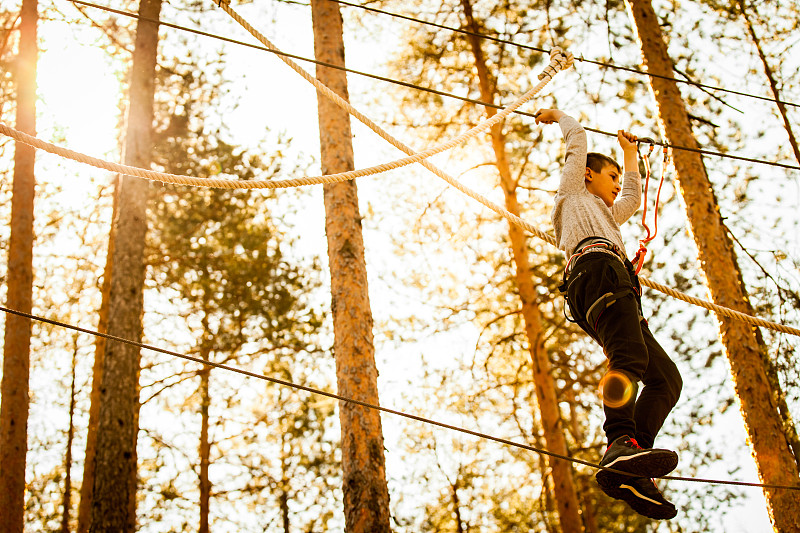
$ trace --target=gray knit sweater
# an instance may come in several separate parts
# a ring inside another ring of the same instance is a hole
[[[584,175],[586,167],[587,145],[585,132],[582,126],[572,117],[564,116],[558,121],[566,142],[566,154],[552,216],[557,246],[569,256],[577,245],[585,238],[593,236],[605,238],[616,244],[621,250],[625,250],[619,226],[628,219],[638,210],[641,200],[641,177],[638,170],[624,172],[621,193],[611,208],[605,205],[603,200],[586,190]]]

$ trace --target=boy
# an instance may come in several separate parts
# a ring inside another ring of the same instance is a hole
[[[682,381],[677,368],[652,335],[642,314],[639,282],[631,263],[627,258],[619,227],[639,209],[641,198],[641,179],[638,169],[637,138],[628,132],[618,131],[618,141],[624,155],[624,181],[620,186],[622,170],[616,161],[602,154],[587,153],[585,131],[573,118],[556,109],[544,109],[536,113],[536,123],[559,123],[566,142],[566,157],[552,215],[558,247],[566,253],[568,259],[563,287],[573,319],[602,346],[608,359],[609,371],[600,383],[606,419],[603,426],[609,445],[599,465],[632,474],[626,475],[600,470],[596,475],[597,482],[608,496],[626,501],[637,513],[656,519],[672,519],[677,513],[676,507],[663,497],[651,478],[667,475],[677,464],[677,455],[673,451],[652,448],[656,436],[679,397]],[[643,387],[637,399],[638,384],[641,380]]]

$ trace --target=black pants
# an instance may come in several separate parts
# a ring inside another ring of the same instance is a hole
[[[595,252],[586,254],[577,259],[566,282],[566,295],[572,315],[587,332],[600,343],[609,361],[609,370],[621,372],[630,378],[634,384],[633,399],[621,407],[615,408],[604,405],[606,418],[603,428],[610,443],[624,435],[635,437],[642,447],[650,448],[670,411],[677,402],[682,386],[682,380],[677,367],[653,336],[641,314],[640,285],[630,263],[623,264],[620,260],[608,254]],[[638,381],[644,385],[637,398]]]

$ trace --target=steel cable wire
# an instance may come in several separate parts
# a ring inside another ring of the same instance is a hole
[[[630,473],[606,467],[587,461],[499,437],[398,410],[389,408],[278,378],[202,359],[178,352],[108,334],[8,308],[0,305],[0,311],[17,316],[110,340],[212,367],[283,386],[357,405],[370,409],[394,415],[487,440],[537,453],[561,460],[583,465],[598,470],[605,470],[615,473],[634,477]],[[792,490],[800,490],[800,485],[767,484],[741,481],[677,476],[664,476],[659,479],[701,483]]]
[[[327,63],[263,46],[256,45],[216,34],[168,22],[142,17],[135,13],[123,11],[83,0],[69,0],[70,2],[102,10],[122,16],[157,23],[166,27],[230,43],[272,53],[279,56],[339,70],[356,75],[400,86],[495,109],[502,110],[504,106],[431,88],[342,66]],[[800,170],[800,165],[796,165],[703,149],[669,144],[655,140],[655,144],[677,150],[693,152],[711,156],[794,170]],[[584,126],[584,130],[616,138],[616,133]],[[516,109],[513,113],[522,116],[534,118],[534,114]],[[545,49],[531,48],[532,50],[550,53]],[[647,74],[640,71],[632,70],[633,72]],[[766,98],[755,95],[749,95],[758,98]],[[592,60],[581,59],[587,63]],[[790,106],[799,104],[785,103]]]

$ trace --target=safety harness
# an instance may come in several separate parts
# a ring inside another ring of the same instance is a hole
[[[600,317],[604,311],[618,300],[633,292],[637,297],[641,295],[641,288],[638,282],[638,278],[633,271],[633,267],[619,247],[607,239],[599,237],[590,237],[583,240],[577,245],[569,259],[564,272],[562,284],[557,288],[563,294],[573,316],[567,315],[566,305],[564,309],[565,318],[569,321],[575,323],[598,342],[602,344],[596,332]],[[577,281],[587,274],[587,265],[591,263],[579,261],[581,257],[591,253],[603,253],[610,254],[623,263],[629,271],[634,282],[629,284],[622,284],[616,291],[606,293],[600,296],[589,306],[584,314],[578,312],[571,289]]]

